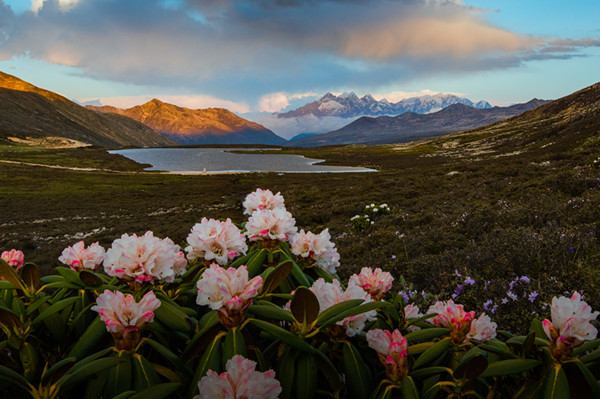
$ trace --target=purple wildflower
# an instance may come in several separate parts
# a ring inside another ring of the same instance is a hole
[[[462,277],[462,276],[456,268],[455,270],[455,275],[458,277]]]
[[[529,301],[533,303],[538,295],[537,291],[534,291],[530,293],[528,297]]]
[[[464,282],[465,285],[473,285],[475,284],[475,280],[470,277],[467,277]]]
[[[526,276],[521,276],[520,279],[520,281],[527,283],[530,283],[530,279]]]

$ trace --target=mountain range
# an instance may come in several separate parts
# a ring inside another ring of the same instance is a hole
[[[426,95],[404,99],[396,103],[392,103],[385,99],[378,101],[368,94],[359,98],[353,91],[337,96],[331,93],[327,93],[317,101],[311,102],[294,110],[282,113],[276,114],[277,118],[292,118],[312,116],[319,118],[332,116],[346,118],[365,116],[399,115],[408,112],[423,114],[439,111],[453,104],[462,104],[479,109],[493,108],[487,101],[481,101],[474,103],[469,99],[451,94],[444,94]]]
[[[127,146],[162,146],[175,145],[175,142],[161,135],[145,125],[126,117],[112,114],[101,114],[88,110],[58,94],[35,86],[11,75],[0,72],[0,137],[59,137],[73,139],[84,143],[108,147]]]
[[[496,122],[503,119],[514,116],[535,108],[549,101],[534,99],[526,103],[513,105],[509,107],[496,107],[479,109],[460,103],[453,104],[437,112],[426,114],[419,114],[412,112],[407,112],[397,116],[362,117],[342,128],[328,133],[299,138],[288,142],[288,146],[306,147],[343,144],[376,144],[395,143],[415,140],[425,137],[466,130]]]
[[[223,108],[191,109],[162,102],[156,98],[146,103],[126,109],[121,109],[109,106],[100,107],[89,105],[85,108],[101,113],[123,115],[145,124],[166,137],[184,145],[199,144],[280,144],[287,141],[263,126],[240,117]]]

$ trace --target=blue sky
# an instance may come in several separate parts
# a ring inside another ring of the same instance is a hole
[[[596,0],[561,1],[551,0],[163,0],[0,0],[0,70],[73,99],[82,100],[100,99],[101,103],[126,107],[145,102],[153,97],[192,108],[225,107],[239,113],[273,112],[314,99],[330,91],[336,93],[353,91],[360,95],[369,93],[393,101],[425,90],[460,93],[475,101],[484,99],[495,105],[506,105],[536,98],[555,99],[600,81],[600,3]]]

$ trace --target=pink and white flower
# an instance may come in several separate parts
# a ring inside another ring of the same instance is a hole
[[[363,267],[359,275],[355,274],[351,276],[349,281],[354,283],[362,288],[366,292],[370,294],[372,299],[377,301],[382,299],[383,295],[391,288],[394,279],[389,272],[383,272],[381,268],[376,268],[373,272],[372,268]]]
[[[411,303],[404,307],[404,314],[406,319],[416,319],[420,318],[424,316],[420,311],[419,307],[413,303]],[[418,331],[422,328],[414,325],[411,325],[406,329],[410,332]]]
[[[105,249],[96,242],[85,248],[84,240],[64,249],[58,260],[72,269],[78,271],[86,269],[89,270],[95,270],[103,262],[105,254]]]
[[[192,399],[277,399],[282,391],[281,385],[275,378],[275,373],[272,369],[263,373],[255,370],[257,363],[245,358],[240,355],[235,355],[226,362],[226,372],[219,375],[212,370],[208,370],[206,376],[202,377],[198,384],[199,394]]]
[[[580,345],[587,340],[592,340],[596,338],[598,331],[590,322],[595,320],[600,312],[592,312],[591,306],[581,300],[581,296],[577,291],[569,298],[563,296],[553,298],[551,308],[551,320],[545,319],[543,322],[543,327],[546,334],[552,343],[554,349],[552,353],[558,358],[569,356],[573,348]]]
[[[290,241],[291,247],[291,252],[298,257],[305,258],[315,266],[319,267],[331,274],[336,273],[336,268],[340,265],[339,261],[340,257],[334,243],[331,242],[331,238],[327,228],[317,235],[311,232],[305,232],[302,230],[293,236]]]
[[[464,341],[469,341],[486,342],[496,337],[497,323],[491,321],[490,317],[483,312],[479,317],[471,322],[471,327]]]
[[[475,319],[475,311],[468,312],[464,311],[463,305],[455,304],[452,299],[446,302],[439,301],[430,307],[426,314],[430,314],[437,313],[438,315],[427,320],[437,327],[449,328],[450,332],[450,336],[455,343],[459,344],[473,340],[484,342],[495,337],[497,324],[490,321],[492,320],[483,313],[479,320]]]
[[[236,326],[243,320],[246,310],[251,304],[254,297],[258,294],[258,290],[262,285],[263,281],[261,277],[257,276],[249,280],[246,266],[225,269],[213,263],[202,275],[201,279],[197,282],[198,293],[196,301],[198,305],[204,305],[209,307],[214,310],[218,310],[221,322],[226,326]]]
[[[113,292],[106,290],[97,297],[96,304],[91,309],[98,312],[102,321],[106,324],[107,331],[111,333],[115,339],[115,343],[118,349],[130,350],[139,342],[140,336],[140,332],[146,324],[151,323],[154,318],[154,312],[161,304],[152,291],[147,292],[140,302],[136,302],[134,297],[130,294],[126,295],[119,291]]]
[[[24,262],[24,256],[23,252],[19,250],[11,249],[10,251],[6,251],[2,252],[0,258],[6,262],[11,267],[18,271],[23,266]]]
[[[297,230],[294,219],[291,214],[284,209],[278,208],[271,210],[267,209],[254,211],[246,224],[247,235],[250,241],[263,241],[272,240],[287,241],[292,235],[296,234]]]
[[[245,237],[237,227],[228,219],[224,222],[212,219],[203,218],[200,223],[195,224],[187,238],[189,246],[184,249],[188,252],[187,259],[193,259],[200,258],[209,261],[215,261],[221,265],[225,265],[232,259],[239,254],[245,254],[248,248],[246,244]]]
[[[285,210],[284,199],[279,192],[274,194],[269,190],[263,190],[259,188],[254,192],[248,194],[243,202],[244,214],[250,215],[257,210],[268,210],[281,209]]]
[[[407,359],[407,350],[408,344],[406,338],[402,336],[399,330],[394,330],[391,334],[388,330],[375,329],[367,332],[366,337],[369,346],[377,352],[381,363],[385,366],[387,377],[393,382],[399,382],[402,378],[408,374]]]
[[[369,295],[362,290],[357,284],[350,283],[345,291],[341,287],[339,281],[334,279],[332,283],[327,283],[322,277],[314,282],[310,289],[315,295],[319,301],[320,313],[337,304],[352,299],[362,299],[366,302],[373,302]],[[345,331],[346,336],[353,336],[362,331],[367,321],[374,320],[377,312],[373,310],[349,317],[337,322],[336,325]]]
[[[104,260],[104,270],[110,276],[115,276],[125,280],[142,282],[146,281],[153,282],[157,280],[161,281],[172,282],[175,276],[183,274],[185,270],[186,261],[178,245],[168,238],[161,239],[153,236],[153,232],[149,231],[142,236],[124,234],[118,239],[113,242],[111,248],[106,252]]]

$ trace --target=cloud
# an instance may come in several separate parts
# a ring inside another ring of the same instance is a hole
[[[312,92],[290,94],[283,92],[277,92],[275,93],[271,93],[264,95],[259,99],[258,106],[260,112],[278,112],[284,109],[290,105],[290,101],[310,97],[314,97],[318,93]]]
[[[98,100],[103,105],[109,105],[124,109],[145,103],[155,98],[167,103],[173,104],[178,106],[192,109],[217,108],[226,108],[232,112],[241,113],[246,113],[250,111],[249,105],[245,103],[239,103],[205,95],[157,95],[123,96],[119,97],[89,98],[77,99],[78,102],[83,103],[94,100]]]
[[[432,96],[440,94],[445,94],[454,95],[460,97],[464,96],[464,93],[454,92],[440,92],[434,91],[427,89],[413,92],[400,91],[396,91],[384,93],[376,93],[372,94],[373,98],[379,101],[385,99],[392,103],[395,103],[405,99],[424,96]]]
[[[336,130],[352,122],[358,118],[327,117],[319,118],[312,115],[302,117],[281,119],[271,114],[266,114],[252,114],[242,115],[243,117],[260,124],[266,127],[278,135],[284,138],[289,139],[301,133],[324,133]]]
[[[522,35],[493,25],[485,18],[490,12],[464,5],[463,1],[425,0],[184,0],[169,2],[162,0],[35,0],[34,11],[15,14],[0,1],[0,61],[22,56],[80,68],[86,77],[157,87],[170,87],[176,92],[202,93],[215,98],[228,98],[239,104],[254,95],[252,108],[273,111],[292,101],[294,93],[322,92],[347,88],[358,91],[364,88],[394,85],[424,76],[461,74],[520,66],[525,61],[577,57],[583,47],[600,47],[598,39],[558,40]]]

